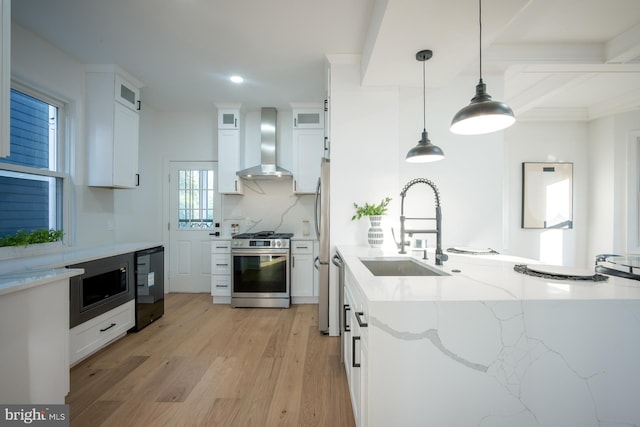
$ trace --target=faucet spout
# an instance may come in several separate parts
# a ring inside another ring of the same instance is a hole
[[[441,224],[442,216],[440,204],[440,194],[435,184],[430,180],[423,178],[416,178],[406,184],[400,193],[401,197],[400,235],[400,242],[398,245],[400,254],[406,254],[405,248],[409,243],[405,241],[405,233],[420,234],[436,234],[436,265],[441,265],[448,259],[447,255],[443,253],[441,240],[442,234],[442,226]],[[433,190],[435,197],[435,206],[436,214],[435,218],[408,218],[414,220],[435,220],[436,224],[436,229],[413,229],[407,230],[405,224],[407,218],[404,214],[404,202],[406,195],[408,189],[419,183],[427,184]]]

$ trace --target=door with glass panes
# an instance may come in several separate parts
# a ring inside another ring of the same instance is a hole
[[[189,292],[200,293],[211,292],[211,236],[216,222],[220,222],[221,204],[217,189],[217,162],[170,162],[170,180],[169,191],[170,195],[169,250],[169,292]]]

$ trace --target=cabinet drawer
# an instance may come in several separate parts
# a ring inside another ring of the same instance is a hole
[[[230,253],[231,247],[231,241],[229,240],[213,240],[211,246],[212,253]]]
[[[231,296],[230,285],[230,275],[212,275],[211,290],[211,294],[214,296]]]
[[[231,272],[231,258],[230,254],[213,254],[212,256],[211,269],[211,273],[215,275],[218,274],[225,274],[229,275]]]
[[[70,363],[73,364],[83,358],[93,353],[128,331],[134,324],[135,301],[132,300],[126,303],[75,327],[70,330],[69,338],[70,350]]]
[[[291,248],[292,254],[312,254],[313,252],[313,241],[292,241],[291,244]]]

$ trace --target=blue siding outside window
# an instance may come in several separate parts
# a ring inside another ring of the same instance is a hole
[[[50,198],[50,191],[55,191],[58,183],[56,178],[32,174],[17,174],[0,170],[0,198],[0,236],[13,234],[19,230],[28,231],[51,228],[50,212],[58,212],[57,206],[50,210],[50,201],[55,199]],[[50,170],[50,104],[12,89],[11,93],[10,118],[11,155],[5,158],[0,158],[0,162],[28,167],[38,170]]]

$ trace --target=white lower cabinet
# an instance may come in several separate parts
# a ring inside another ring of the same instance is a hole
[[[231,291],[231,240],[216,239],[212,241],[211,252],[211,294],[213,299],[213,303],[217,303],[226,304],[230,303]]]
[[[296,304],[313,303],[318,303],[317,286],[317,272],[314,267],[315,241],[311,240],[291,240],[291,291],[292,303]]]
[[[357,290],[351,285],[347,274],[345,274],[344,304],[345,316],[345,329],[349,329],[342,334],[344,352],[343,356],[355,421],[357,427],[363,427],[368,425],[367,417],[368,407],[368,350],[369,346],[368,339],[368,318],[366,305],[363,298],[359,297]]]
[[[135,325],[135,301],[132,300],[124,304],[83,323],[71,329],[69,333],[70,355],[70,366],[74,364],[118,338],[127,333],[127,331]]]

